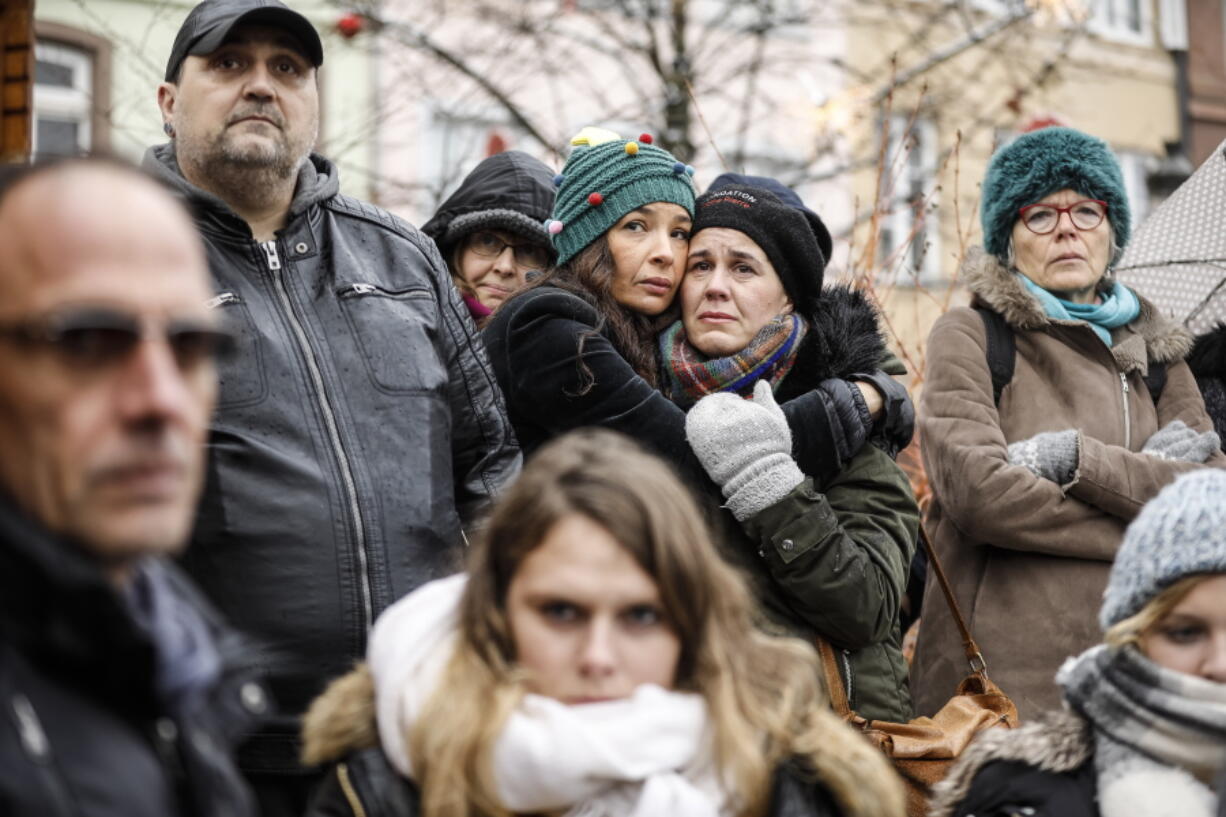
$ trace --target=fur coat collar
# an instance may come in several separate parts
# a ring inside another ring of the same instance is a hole
[[[1087,721],[1070,710],[1046,714],[1013,730],[995,729],[983,731],[962,754],[944,779],[934,786],[928,817],[949,817],[968,794],[975,776],[987,764],[998,761],[1015,761],[1057,774],[1072,772],[1090,760],[1093,750],[1092,731]]]
[[[877,311],[862,291],[843,285],[833,285],[825,288],[812,313],[806,316],[810,325],[792,370],[785,379],[788,393],[806,391],[828,378],[846,378],[852,374],[870,372],[879,368],[887,352],[887,346],[879,326]]]
[[[1067,325],[1071,322],[1053,320],[1047,316],[1039,302],[996,257],[977,249],[970,251],[960,273],[973,296],[972,305],[984,305],[998,312],[1014,330],[1040,330],[1053,325]],[[1185,358],[1192,347],[1192,339],[1189,333],[1163,316],[1151,302],[1138,294],[1142,313],[1125,329],[1117,330],[1116,343],[1111,349],[1121,370],[1147,372],[1149,362],[1170,363]]]

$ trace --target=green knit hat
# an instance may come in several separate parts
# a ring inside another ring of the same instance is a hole
[[[626,214],[644,205],[657,202],[678,204],[693,216],[695,195],[692,179],[693,168],[679,161],[667,151],[653,145],[650,134],[642,134],[638,140],[624,140],[613,132],[590,127],[584,129],[572,139],[573,150],[562,171],[554,180],[558,189],[552,217],[545,225],[558,252],[557,264],[565,263],[602,235]]]
[[[1120,249],[1125,248],[1130,236],[1130,210],[1120,168],[1111,150],[1104,141],[1068,127],[1047,127],[1021,136],[996,152],[989,164],[982,187],[981,219],[985,251],[1002,259],[1006,256],[1013,225],[1019,217],[1018,210],[1062,189],[1071,189],[1085,196],[1105,201],[1108,206],[1107,214]]]

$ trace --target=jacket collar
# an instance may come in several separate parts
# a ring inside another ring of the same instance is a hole
[[[22,512],[8,496],[0,493],[0,636],[44,669],[72,685],[85,688],[120,709],[146,715],[155,704],[152,689],[155,655],[148,637],[137,628],[122,598],[98,565],[73,543],[53,534]]]
[[[961,276],[973,296],[972,303],[986,306],[999,313],[1010,326],[1017,330],[1039,330],[1058,325],[1082,325],[1078,322],[1052,320],[1046,315],[1040,303],[1016,278],[1013,272],[993,256],[975,247],[968,254],[962,266]],[[1140,316],[1125,327],[1117,331],[1116,342],[1111,351],[1122,371],[1147,371],[1149,362],[1169,363],[1183,359],[1191,349],[1192,339],[1189,333],[1160,314],[1154,305],[1138,293],[1141,309]]]
[[[220,197],[196,187],[183,176],[178,164],[173,142],[149,147],[142,161],[142,167],[181,195],[199,219],[224,231],[250,239],[251,233],[248,224]],[[339,176],[334,164],[322,156],[312,153],[300,167],[294,195],[287,218],[291,220],[339,193]]]
[[[975,776],[987,764],[998,761],[1014,761],[1059,774],[1076,770],[1089,760],[1093,749],[1092,733],[1087,721],[1071,711],[1049,713],[1012,730],[1001,728],[985,730],[964,751],[945,778],[935,785],[929,807],[929,817],[949,817],[968,794]]]
[[[846,378],[853,374],[870,372],[879,367],[887,352],[886,342],[880,330],[877,311],[862,291],[843,285],[833,285],[825,287],[808,318],[810,324],[791,376],[800,374],[807,383],[814,385],[828,378]]]

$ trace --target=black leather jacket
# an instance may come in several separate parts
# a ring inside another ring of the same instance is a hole
[[[519,452],[480,339],[433,243],[408,224],[381,209],[339,194],[335,166],[314,154],[301,170],[287,223],[270,243],[256,243],[248,226],[224,202],[183,180],[169,144],[149,149],[144,165],[187,197],[206,245],[217,294],[212,301],[239,334],[239,354],[222,368],[218,409],[211,429],[209,479],[185,567],[229,619],[256,639],[274,697],[285,715],[245,748],[240,761],[249,771],[286,772],[297,769],[297,716],[326,683],[364,654],[368,629],[382,609],[420,584],[458,570],[465,537],[460,526],[482,512],[492,496],[520,468]]]
[[[102,571],[70,544],[51,535],[0,497],[0,813],[6,817],[255,817],[255,805],[233,761],[232,746],[269,707],[239,636],[227,628],[172,564],[162,568],[169,593],[202,621],[220,659],[220,671],[190,706],[173,707],[159,700],[155,679],[157,666],[153,644],[147,632],[139,627]]]

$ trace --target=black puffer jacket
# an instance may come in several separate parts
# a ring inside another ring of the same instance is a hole
[[[232,745],[269,706],[238,636],[225,628],[187,581],[169,564],[164,571],[172,595],[202,618],[220,655],[222,668],[216,683],[204,691],[203,705],[174,712],[160,702],[155,687],[155,648],[99,568],[68,543],[54,537],[14,509],[7,498],[0,498],[0,815],[14,817],[253,817],[256,809],[231,757]]]
[[[1221,323],[1213,330],[1196,338],[1194,346],[1187,360],[1202,394],[1207,411],[1222,442],[1226,447],[1226,323]]]
[[[286,225],[272,242],[257,243],[245,222],[220,200],[183,180],[169,145],[150,149],[144,164],[188,199],[205,242],[217,294],[213,302],[239,334],[239,355],[221,368],[220,403],[211,429],[208,482],[185,567],[229,619],[256,639],[274,697],[285,713],[243,751],[243,768],[257,773],[297,770],[297,716],[330,678],[343,672],[364,653],[368,629],[380,611],[418,585],[457,570],[464,540],[460,522],[474,518],[519,467],[519,453],[480,340],[433,243],[408,224],[377,208],[339,194],[335,167],[316,155],[301,170]]]

